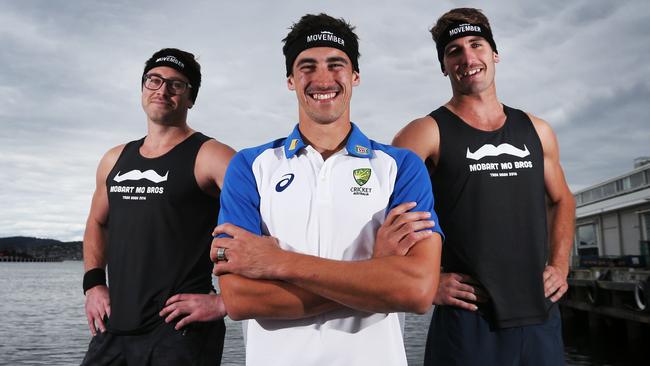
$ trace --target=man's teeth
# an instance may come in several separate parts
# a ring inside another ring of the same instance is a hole
[[[477,73],[481,71],[480,67],[479,69],[475,69],[467,71],[461,75],[464,77],[475,75]]]
[[[312,96],[314,99],[321,100],[330,99],[335,97],[336,95],[335,91],[331,93],[321,94],[312,94]]]

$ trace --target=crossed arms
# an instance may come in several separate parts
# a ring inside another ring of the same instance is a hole
[[[216,247],[226,248],[228,261],[216,262],[215,274],[220,275],[220,285],[224,301],[230,317],[236,320],[255,318],[298,319],[345,307],[367,312],[390,312],[401,311],[423,313],[429,309],[437,286],[440,259],[441,237],[429,231],[415,231],[428,225],[431,221],[415,221],[426,215],[421,212],[404,213],[406,204],[391,212],[380,230],[387,232],[385,237],[377,240],[375,247],[375,253],[382,251],[386,256],[357,261],[338,261],[287,251],[280,248],[274,238],[256,235],[230,224],[221,225],[215,229],[215,234],[226,234],[232,237],[214,239],[211,254],[212,260],[216,261]]]
[[[436,224],[428,220],[430,213],[421,211],[408,212],[416,206],[411,202],[405,202],[392,208],[378,231],[374,245],[373,257],[365,260],[351,261],[332,260],[280,249],[276,238],[261,235],[261,218],[257,208],[260,203],[240,195],[247,190],[241,188],[243,184],[256,185],[250,171],[238,168],[243,158],[235,156],[227,172],[222,195],[222,211],[219,218],[225,223],[215,229],[214,235],[230,236],[213,239],[211,257],[215,264],[214,273],[219,276],[221,293],[229,315],[233,319],[299,319],[341,308],[349,308],[366,312],[390,312],[401,311],[423,313],[429,309],[438,284],[441,246],[441,235],[427,230]],[[242,219],[229,223],[229,201],[241,207],[246,214],[237,216]],[[225,248],[228,261],[217,261],[217,248]],[[426,175],[426,170],[422,164],[422,174]]]

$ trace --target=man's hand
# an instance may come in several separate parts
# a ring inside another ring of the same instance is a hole
[[[253,279],[268,279],[272,278],[272,271],[273,265],[277,263],[277,257],[282,251],[276,238],[268,236],[261,236],[253,234],[241,228],[231,224],[223,224],[216,227],[213,232],[213,236],[224,234],[231,236],[231,238],[213,238],[210,254],[211,259],[215,264],[213,272],[217,276],[222,274],[231,273],[236,274]],[[224,248],[227,260],[223,261],[218,261],[217,254],[218,248]]]
[[[563,295],[568,289],[567,274],[562,271],[556,267],[551,265],[547,265],[544,270],[543,275],[544,289],[545,297],[550,297],[551,302],[557,302]]]
[[[165,322],[169,323],[178,318],[182,317],[175,326],[176,331],[193,322],[204,322],[213,321],[222,318],[227,314],[225,306],[220,295],[212,294],[178,294],[171,297],[166,301],[165,306],[159,313],[160,317],[165,317]]]
[[[85,310],[90,330],[92,335],[95,336],[98,330],[102,333],[106,331],[106,328],[103,320],[105,316],[110,317],[110,302],[108,288],[102,285],[98,285],[86,291]]]
[[[433,303],[437,305],[449,305],[472,311],[475,311],[479,308],[474,304],[466,301],[477,302],[487,302],[488,296],[479,283],[468,275],[456,273],[441,273],[439,286],[436,294]]]
[[[416,202],[407,202],[394,207],[387,216],[384,222],[378,230],[373,252],[373,258],[386,257],[384,256],[398,255],[402,256],[406,254],[414,244],[425,238],[429,237],[434,233],[430,230],[424,230],[435,226],[435,222],[428,220],[431,216],[430,212],[406,212],[416,206]]]

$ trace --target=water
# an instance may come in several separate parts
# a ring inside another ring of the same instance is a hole
[[[79,365],[86,351],[90,336],[84,313],[84,298],[81,287],[83,267],[81,262],[63,262],[59,263],[0,263],[0,365]],[[620,355],[620,342],[599,341],[587,332],[567,327],[564,332],[572,338],[566,338],[567,348],[565,353],[568,365],[642,365]],[[424,344],[431,313],[421,316],[406,314],[405,341],[409,365],[421,365],[424,352]],[[222,365],[227,366],[243,365],[244,351],[240,324],[226,319],[227,331]],[[628,344],[626,350],[637,349]],[[641,345],[640,349],[648,348]]]

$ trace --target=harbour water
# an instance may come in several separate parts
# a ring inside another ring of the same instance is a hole
[[[57,262],[53,263],[0,263],[0,365],[78,365],[82,359],[90,339],[90,335],[84,313],[84,299],[81,288],[83,269],[82,262]],[[568,365],[637,365],[636,361],[631,361],[620,355],[621,344],[609,342],[593,345],[592,335],[575,329],[569,329],[570,338],[564,337],[567,344],[565,354]],[[406,315],[405,340],[409,365],[421,365],[424,351],[424,344],[431,314],[422,316]],[[222,365],[227,366],[244,365],[244,351],[240,323],[227,320],[227,334]],[[625,344],[623,349],[628,348],[635,345]],[[622,338],[609,334],[614,338]]]

